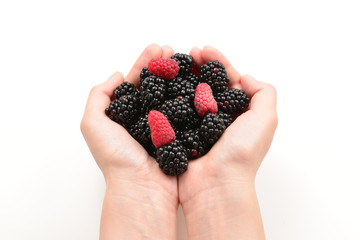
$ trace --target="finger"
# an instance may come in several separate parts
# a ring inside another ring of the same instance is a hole
[[[214,61],[217,60],[223,64],[226,69],[228,75],[230,79],[230,84],[235,84],[233,83],[239,82],[240,76],[241,76],[232,66],[228,60],[221,52],[214,48],[210,46],[205,46],[202,51],[202,55],[203,59],[205,62],[206,63],[210,61]]]
[[[124,79],[123,75],[119,72],[115,72],[107,81],[92,88],[89,95],[87,103],[85,109],[85,114],[86,116],[90,116],[96,118],[102,115],[98,114],[101,113],[105,115],[104,111],[109,105],[110,104],[114,89],[124,81]]]
[[[160,57],[165,58],[170,58],[173,54],[174,56],[174,50],[169,45],[165,45],[161,47],[162,49],[162,56]]]
[[[153,58],[160,58],[162,55],[163,50],[162,49],[159,45],[155,44],[152,44],[145,48],[145,49],[139,57],[126,77],[126,81],[130,82],[136,85],[137,87],[140,83],[140,73],[143,68],[144,67],[148,66],[149,61]]]
[[[193,58],[194,63],[196,63],[197,67],[199,67],[204,64],[205,64],[205,62],[202,57],[202,51],[201,49],[197,47],[193,47],[190,52],[189,55],[191,55]]]
[[[276,110],[276,91],[274,87],[272,85],[258,81],[252,77],[248,75],[245,75],[241,77],[241,85],[243,89],[249,98],[251,99],[249,105],[249,109],[252,110],[264,112],[272,111]]]

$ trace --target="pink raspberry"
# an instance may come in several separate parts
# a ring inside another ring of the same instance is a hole
[[[158,111],[154,110],[153,110],[149,112],[148,117],[148,121],[150,128],[151,134],[151,138],[154,145],[157,148],[163,145],[169,144],[173,141],[175,140],[175,133],[169,122],[165,116],[165,115]]]
[[[173,59],[168,59],[156,58],[158,59],[153,59],[149,62],[148,66],[148,70],[155,75],[160,77],[166,80],[168,80],[172,79],[176,77],[180,69],[178,63]]]
[[[200,83],[197,87],[195,91],[195,93],[194,104],[197,111],[200,116],[203,116],[210,112],[211,113],[216,113],[218,110],[218,106],[216,100],[215,100],[210,86],[206,83]]]

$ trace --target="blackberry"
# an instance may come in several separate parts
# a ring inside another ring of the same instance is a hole
[[[221,118],[223,120],[226,128],[230,126],[233,121],[234,121],[231,115],[230,114],[219,111],[217,113],[220,119]]]
[[[182,136],[181,137],[182,142],[186,148],[187,154],[190,158],[195,158],[199,157],[203,155],[207,152],[207,144],[202,140],[198,129],[190,129],[190,130],[183,132]]]
[[[193,73],[189,73],[191,74],[185,76],[185,80],[186,80],[194,85],[196,89],[196,86],[200,83],[199,79],[200,78]]]
[[[191,73],[193,65],[193,57],[190,55],[180,53],[176,53],[170,58],[173,59],[178,63],[178,64],[180,68],[178,74],[178,76],[185,76]]]
[[[209,62],[201,66],[200,69],[200,77],[201,81],[206,83],[210,85],[214,93],[220,92],[224,92],[226,90],[229,83],[229,78],[227,75],[227,73],[223,64],[216,60],[217,61]]]
[[[141,111],[142,113],[146,114],[149,110],[154,109],[165,99],[165,95],[167,90],[167,88],[165,80],[159,77],[151,75],[147,77],[143,80],[142,84],[139,89],[139,94],[141,102],[142,100]]]
[[[192,101],[193,101],[195,94],[195,89],[196,89],[195,85],[188,81],[180,77],[177,77],[172,80],[168,81],[168,86],[167,95],[170,100],[179,96],[182,96],[191,100]]]
[[[105,109],[105,114],[110,117],[110,119],[124,126],[126,126],[130,124],[133,120],[137,118],[138,114],[138,110],[139,100],[135,95],[127,95],[121,97],[110,103],[109,107]]]
[[[225,130],[226,128],[224,121],[222,118],[220,118],[218,114],[207,114],[203,119],[200,128],[200,134],[203,139],[211,146],[217,141]]]
[[[128,82],[123,82],[117,87],[116,88],[113,93],[114,93],[115,98],[118,99],[122,96],[134,94],[136,91],[136,90],[133,83]]]
[[[151,134],[149,125],[148,120],[148,116],[146,115],[141,117],[140,117],[137,122],[132,125],[129,129],[129,132],[133,138],[139,142],[144,148],[148,148],[150,144],[151,145],[152,145],[151,138]]]
[[[141,72],[140,75],[140,83],[142,83],[144,79],[148,77],[153,75],[148,69],[147,67],[144,67]]]
[[[194,111],[191,107],[189,101],[185,98],[179,97],[174,99],[165,101],[163,105],[160,106],[159,111],[163,113],[171,123],[173,123],[176,127],[181,128],[182,128],[192,123],[192,122],[196,115]]]
[[[175,175],[179,175],[183,173],[187,170],[188,164],[188,160],[186,155],[186,151],[183,145],[181,145],[181,141],[176,140],[171,143],[170,144],[161,146],[157,149],[156,154],[156,161],[158,162],[159,166],[165,174],[175,176]]]
[[[219,109],[229,114],[236,113],[240,114],[241,113],[245,110],[248,105],[249,101],[249,98],[248,98],[243,90],[233,88],[224,92],[215,94],[215,100],[217,101]]]

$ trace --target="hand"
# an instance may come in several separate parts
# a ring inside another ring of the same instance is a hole
[[[254,185],[256,173],[271,144],[277,124],[276,103],[276,91],[271,85],[260,82],[249,76],[242,76],[234,69],[226,58],[216,49],[207,46],[202,50],[195,48],[190,52],[198,66],[210,61],[218,60],[224,64],[230,79],[230,87],[242,88],[251,100],[247,111],[238,117],[226,130],[218,141],[206,155],[189,163],[189,169],[179,179],[179,200],[182,205],[187,223],[189,237],[209,239],[213,237],[220,239],[263,239],[264,236],[260,213],[257,202]]]
[[[136,234],[156,239],[167,239],[174,238],[176,234],[176,216],[178,204],[177,178],[167,176],[162,172],[157,163],[136,140],[131,137],[125,128],[109,119],[104,111],[111,101],[114,89],[124,81],[123,74],[116,72],[107,81],[93,88],[90,93],[81,124],[81,130],[91,152],[104,175],[107,186],[101,223],[100,239],[112,239],[127,236],[126,240],[136,238]],[[125,79],[125,80],[139,86],[139,75],[142,69],[153,58],[168,58],[173,55],[173,49],[167,46],[161,48],[156,45],[150,45],[142,53]],[[134,235],[123,235],[127,232]],[[161,232],[164,236],[157,235]]]

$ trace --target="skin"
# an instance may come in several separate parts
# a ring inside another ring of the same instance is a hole
[[[189,170],[179,177],[179,200],[182,205],[186,221],[189,239],[265,239],[261,216],[255,190],[255,179],[256,173],[270,146],[277,126],[276,99],[276,92],[273,86],[258,81],[248,75],[242,76],[233,68],[228,60],[217,50],[208,46],[202,49],[194,48],[190,52],[198,66],[210,61],[218,60],[223,63],[231,80],[230,87],[243,89],[251,99],[248,110],[237,118],[226,130],[218,141],[206,155],[190,163]]]
[[[217,50],[211,47],[193,48],[190,52],[198,66],[209,61],[218,60],[224,64],[231,80],[230,86],[243,89],[251,99],[248,110],[237,118],[235,122],[227,129],[208,154],[191,162],[188,170],[178,178],[167,176],[161,171],[156,162],[120,125],[112,121],[105,115],[104,110],[111,101],[113,90],[125,80],[138,85],[140,71],[151,59],[160,57],[167,58],[175,53],[170,46],[160,46],[153,44],[144,50],[125,79],[121,73],[115,73],[105,82],[94,87],[90,93],[81,124],[81,130],[90,150],[103,174],[106,182],[106,189],[100,227],[100,240],[119,239],[176,239],[176,214],[179,203],[182,205],[186,221],[189,239],[265,239],[262,222],[254,185],[256,173],[270,146],[277,125],[276,102],[276,92],[272,86],[258,81],[248,75],[242,76],[232,67],[227,59]]]
[[[107,186],[103,206],[100,230],[100,239],[104,240],[119,239],[176,239],[176,214],[178,207],[178,197],[177,178],[166,176],[161,170],[156,162],[142,147],[137,141],[133,139],[123,127],[112,121],[105,115],[104,110],[109,105],[114,89],[125,80],[134,83],[138,84],[138,77],[142,68],[153,58],[163,57],[167,58],[173,55],[173,50],[167,46],[150,45],[142,53],[125,79],[121,73],[115,73],[105,82],[96,86],[91,90],[80,127],[84,137],[93,156],[104,175]]]

